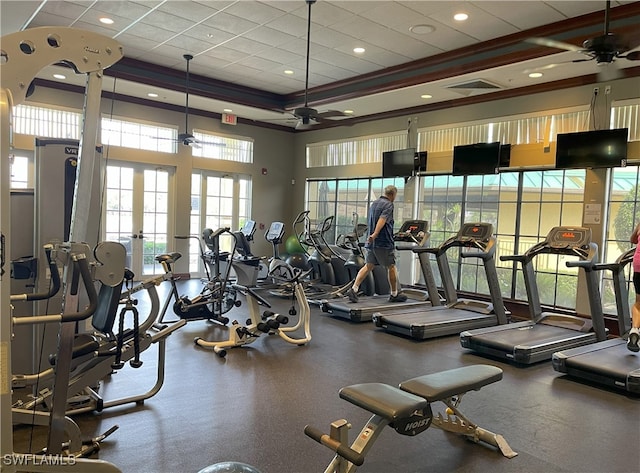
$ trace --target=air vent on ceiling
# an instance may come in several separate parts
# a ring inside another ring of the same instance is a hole
[[[476,79],[461,83],[455,84],[445,87],[448,89],[461,95],[465,96],[469,96],[473,94],[478,94],[490,92],[498,90],[503,89],[503,87],[495,83],[493,83],[484,79]]]
[[[451,89],[481,89],[486,90],[497,89],[501,89],[501,86],[490,82],[483,79],[477,79],[467,82],[453,85],[446,88]]]

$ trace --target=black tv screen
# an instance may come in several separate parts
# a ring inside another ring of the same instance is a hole
[[[626,166],[628,133],[628,128],[619,128],[621,129],[600,130],[562,134],[557,134],[556,159],[556,168],[561,169],[616,167]]]
[[[382,161],[382,175],[384,178],[395,177],[411,177],[414,173],[416,148],[409,148],[407,149],[383,152]]]
[[[499,167],[503,168],[507,168],[510,166],[510,162],[511,144],[501,144],[500,148]]]
[[[418,152],[415,154],[414,163],[414,169],[416,173],[422,172],[426,171],[427,165],[427,151],[420,151],[422,152]]]
[[[495,174],[500,164],[500,142],[493,142],[491,143],[479,143],[468,145],[454,146],[453,155],[453,167],[452,174],[456,176],[467,175],[476,175]]]

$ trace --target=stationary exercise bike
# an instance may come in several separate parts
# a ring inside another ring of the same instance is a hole
[[[221,261],[228,258],[235,252],[236,238],[227,226],[214,231],[208,228],[203,230],[200,246],[201,257],[205,263],[208,277],[200,293],[192,299],[188,296],[179,294],[176,283],[179,279],[173,275],[173,265],[182,255],[178,252],[169,253],[156,256],[155,260],[160,263],[171,286],[172,297],[167,298],[160,317],[160,322],[162,323],[171,300],[174,300],[173,311],[179,318],[187,321],[202,320],[207,320],[225,325],[230,321],[223,315],[234,307],[240,306],[241,302],[237,300],[237,292],[229,282],[230,264],[225,265],[222,271]],[[232,237],[232,247],[230,252],[221,252],[219,242],[220,238],[223,233],[229,233]]]
[[[299,314],[293,305],[289,311],[289,316],[275,313],[267,310],[260,314],[260,305],[270,309],[270,303],[256,292],[253,288],[235,284],[232,288],[245,295],[249,308],[250,317],[244,325],[235,320],[229,325],[228,339],[223,341],[207,341],[197,337],[193,340],[196,345],[207,348],[212,348],[218,356],[225,357],[229,348],[238,347],[252,343],[264,334],[277,335],[288,343],[300,346],[304,345],[311,340],[310,323],[310,308],[306,297],[302,280],[307,276],[311,270],[304,271],[289,266],[285,282],[293,288],[293,294],[300,307]],[[296,324],[291,326],[283,326],[289,323],[289,317],[298,315],[298,320]],[[280,276],[268,275],[277,279],[283,277],[284,267],[278,266]],[[298,338],[291,333],[301,329],[305,335]]]

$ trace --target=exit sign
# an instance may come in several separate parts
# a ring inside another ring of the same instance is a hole
[[[232,114],[224,113],[223,113],[221,117],[221,120],[223,124],[236,125],[237,123],[237,116]]]

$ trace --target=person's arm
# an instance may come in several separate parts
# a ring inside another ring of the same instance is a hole
[[[369,240],[374,240],[372,239],[378,238],[377,237],[384,227],[387,221],[386,217],[382,216],[377,219],[375,228],[371,235],[369,236]]]
[[[638,239],[640,234],[640,222],[634,229],[631,235],[630,240],[631,243],[636,244],[638,243]]]

